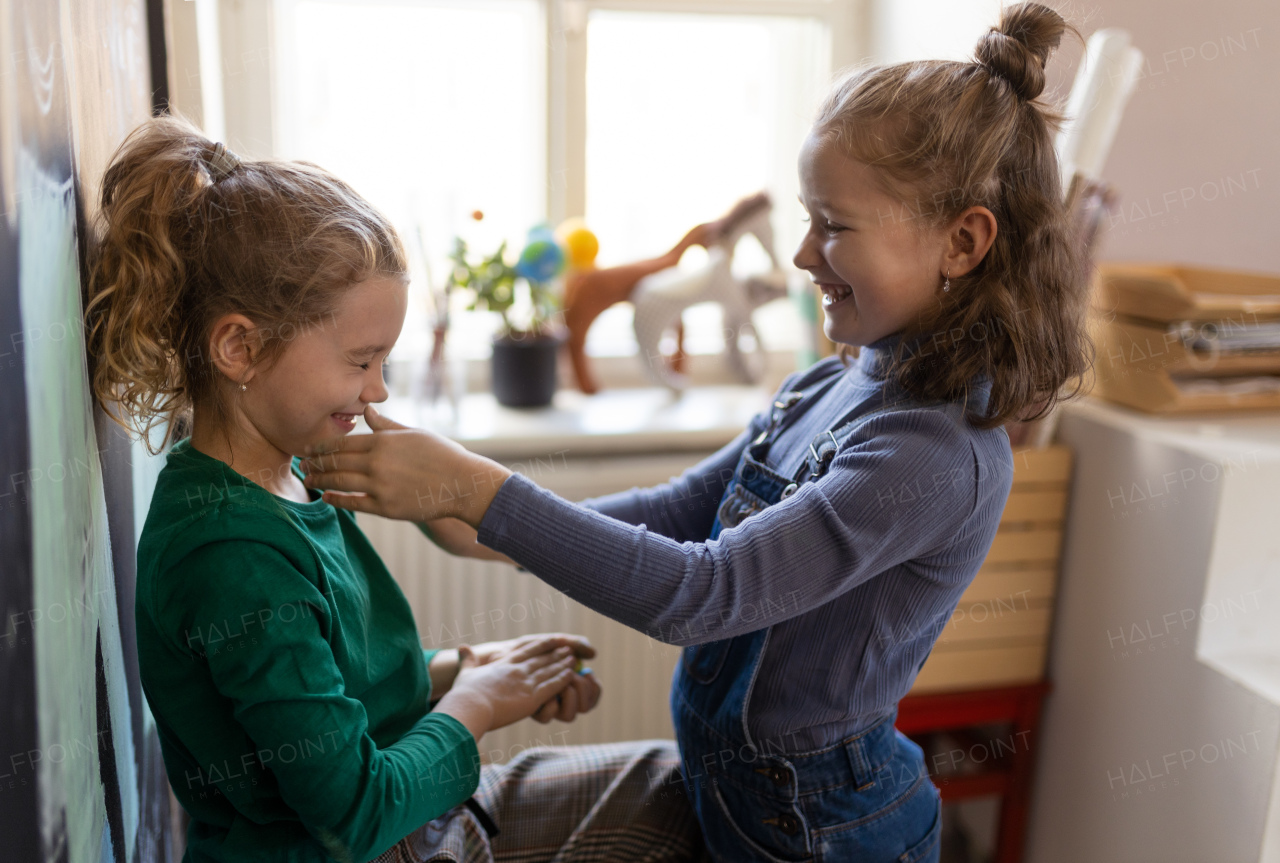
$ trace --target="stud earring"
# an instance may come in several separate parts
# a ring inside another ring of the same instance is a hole
[[[240,389],[243,393],[243,391],[247,391],[247,387],[244,383],[240,383]]]

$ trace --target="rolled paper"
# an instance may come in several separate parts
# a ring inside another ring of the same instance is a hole
[[[1131,45],[1129,32],[1118,28],[1104,28],[1096,31],[1089,38],[1069,96],[1065,121],[1055,143],[1062,175],[1062,186],[1065,193],[1073,175],[1078,171],[1090,179],[1100,179],[1102,169],[1118,128],[1126,104],[1136,84],[1143,61],[1142,52]]]

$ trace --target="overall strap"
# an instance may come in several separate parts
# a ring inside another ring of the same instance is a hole
[[[768,426],[750,443],[755,457],[762,459],[763,453],[784,429],[796,421],[799,417],[840,379],[844,370],[838,368],[832,375],[817,382],[802,390],[791,390],[780,394],[772,405]]]
[[[838,424],[834,429],[829,429],[816,435],[809,446],[809,452],[804,462],[800,465],[794,478],[796,483],[818,479],[826,473],[839,448],[855,428],[874,417],[888,412],[914,400],[908,395],[897,399],[870,412],[848,419],[851,414],[857,411],[856,407],[842,418],[843,425]],[[928,402],[917,403],[918,408],[946,404],[946,400],[936,400]]]

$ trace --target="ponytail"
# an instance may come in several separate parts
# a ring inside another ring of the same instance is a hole
[[[100,217],[102,231],[90,271],[90,298],[86,311],[89,352],[96,360],[92,391],[117,422],[109,403],[116,401],[126,417],[146,418],[137,431],[149,440],[152,425],[174,411],[188,393],[180,362],[176,362],[177,328],[183,317],[181,301],[203,225],[189,217],[199,196],[212,184],[203,159],[209,143],[193,128],[175,118],[158,118],[138,128],[124,141],[103,178]]]

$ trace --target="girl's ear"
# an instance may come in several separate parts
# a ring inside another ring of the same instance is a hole
[[[995,216],[988,208],[974,205],[964,212],[952,225],[949,236],[949,246],[947,256],[951,276],[965,275],[979,264],[993,244],[998,230]]]
[[[209,359],[217,369],[233,381],[239,382],[247,380],[245,376],[252,364],[256,351],[256,341],[252,336],[257,329],[251,320],[242,314],[226,314],[215,321],[210,338],[211,354]]]

